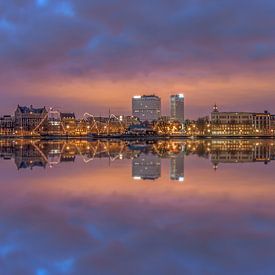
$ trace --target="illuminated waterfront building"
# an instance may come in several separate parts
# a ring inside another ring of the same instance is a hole
[[[271,120],[270,122],[271,132],[274,136],[275,134],[275,115],[271,115]]]
[[[170,98],[170,104],[171,118],[177,120],[183,124],[184,122],[184,95],[182,94],[179,94],[175,95],[171,95]]]
[[[74,113],[60,113],[60,117],[62,125],[63,125],[64,131],[68,134],[74,134],[77,126],[77,123],[76,118]]]
[[[261,133],[269,133],[269,132],[271,128],[271,117],[272,117],[270,113],[266,111],[263,113],[253,113],[253,124],[256,129],[257,133],[258,131]]]
[[[56,111],[55,111],[52,109],[50,109],[48,113],[48,121],[47,130],[48,134],[56,134],[61,133],[63,129],[62,130],[61,119],[60,112]]]
[[[14,117],[13,117],[9,115],[5,115],[2,117],[0,117],[0,135],[9,135],[13,134],[15,125],[15,121]]]
[[[47,115],[47,111],[45,107],[41,108],[35,108],[31,105],[30,107],[22,106],[18,106],[15,112],[15,126],[16,130],[18,130],[23,133],[32,131],[44,120]]]
[[[262,113],[246,112],[219,112],[217,106],[215,105],[211,114],[211,125],[212,135],[227,135],[231,136],[238,135],[252,135],[257,134],[262,135],[266,135],[270,134],[271,126],[271,117],[272,117],[270,113],[266,111]]]
[[[161,115],[161,101],[160,97],[153,95],[144,95],[142,96],[134,96],[132,99],[132,115],[138,118],[142,122],[148,121],[149,122],[159,119]]]

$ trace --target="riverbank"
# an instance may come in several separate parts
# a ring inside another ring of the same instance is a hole
[[[34,136],[29,136],[1,135],[0,140],[7,139],[28,139],[51,140],[67,140],[71,139],[88,140],[99,140],[103,139],[114,140],[165,140],[176,139],[180,140],[187,139],[275,139],[275,136],[265,135],[249,135],[251,136],[244,135],[240,135],[228,136],[230,135],[223,136],[219,135],[213,136],[206,136],[202,135],[198,136],[178,135],[167,135],[163,136],[151,135],[87,135],[83,136],[63,135],[56,136],[52,135],[46,136],[38,136],[40,135]]]

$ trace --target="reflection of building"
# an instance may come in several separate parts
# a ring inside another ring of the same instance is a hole
[[[146,179],[150,180],[154,180],[160,177],[161,173],[161,160],[158,155],[155,155],[151,153],[146,153],[148,154],[141,153],[138,157],[133,159],[132,162],[132,177],[135,179],[141,179],[146,180]]]
[[[262,161],[266,162],[270,161],[271,157],[271,147],[266,144],[256,144],[255,148],[253,152],[254,161]]]
[[[161,115],[161,101],[160,97],[153,95],[145,95],[141,96],[134,96],[132,99],[132,115],[140,119],[141,122],[147,121],[152,122],[150,121],[157,120]]]
[[[62,149],[60,161],[63,162],[74,162],[75,160],[76,155],[78,154],[77,152],[77,148],[73,142],[71,143],[65,143],[64,146],[63,151]]]
[[[235,163],[252,162],[254,158],[253,153],[253,151],[222,151],[218,152],[212,152],[211,155],[211,159],[213,163]]]
[[[16,147],[15,152],[15,163],[18,169],[21,169],[37,167],[43,167],[45,168],[47,163],[47,159],[43,158],[43,155],[31,144],[24,144]]]
[[[216,169],[220,163],[241,163],[258,162],[267,163],[275,159],[275,144],[273,140],[255,139],[232,139],[176,140],[167,139],[163,140],[142,142],[133,141],[111,140],[94,140],[90,141],[79,139],[60,140],[55,139],[48,141],[44,140],[12,139],[0,139],[0,159],[7,160],[13,159],[18,169],[24,168],[43,167],[51,167],[60,163],[73,162],[77,158],[85,163],[89,163],[97,159],[105,159],[110,162],[125,159],[132,160],[132,175],[134,179],[158,179],[161,175],[161,159],[166,159],[170,161],[170,180],[184,181],[184,163],[185,155],[196,155],[210,160]]]
[[[212,142],[211,151],[211,160],[215,168],[216,168],[219,163],[237,163],[258,162],[262,162],[266,163],[272,160],[272,155],[274,151],[274,145],[267,142],[249,141],[245,141],[241,140],[239,141],[233,140],[227,141],[220,141]]]
[[[45,107],[41,108],[33,108],[33,106],[28,107],[24,106],[24,107],[18,105],[18,106],[15,112],[15,126],[17,130],[26,131],[32,131],[40,124],[47,114],[47,111]]]
[[[183,124],[184,122],[184,95],[182,94],[178,94],[176,95],[171,95],[170,100],[171,118],[177,120]]]
[[[171,180],[184,181],[184,151],[181,151],[178,155],[172,156],[171,155],[170,164],[170,178]]]

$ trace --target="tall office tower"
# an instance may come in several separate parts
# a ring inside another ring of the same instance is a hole
[[[174,156],[171,157],[170,162],[170,179],[172,180],[176,180],[182,182],[184,181],[184,151],[182,150],[178,155]]]
[[[147,121],[150,122],[154,120],[157,120],[161,115],[161,101],[160,97],[153,95],[145,95],[141,96],[134,96],[132,99],[132,115],[140,119],[141,122]]]
[[[170,98],[170,104],[171,114],[171,118],[175,119],[181,122],[182,123],[184,123],[184,95],[182,94],[179,94],[175,95],[171,95]]]
[[[153,180],[158,179],[161,175],[161,160],[159,156],[151,153],[144,154],[146,153],[141,153],[138,157],[133,159],[132,162],[132,175],[133,179],[138,180],[140,179],[145,180]]]

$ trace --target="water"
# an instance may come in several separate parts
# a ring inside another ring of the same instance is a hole
[[[0,274],[33,274],[37,275],[58,274],[235,274],[275,274],[275,269],[275,181],[275,142],[266,140],[247,140],[161,141],[154,143],[146,143],[67,141],[16,141],[0,140],[0,171],[1,175],[0,188],[0,215]]]

